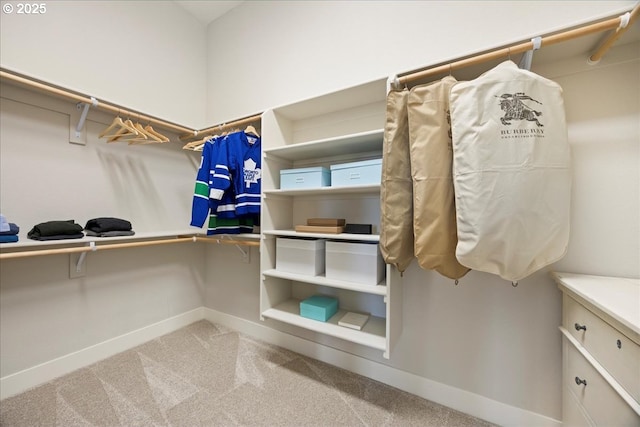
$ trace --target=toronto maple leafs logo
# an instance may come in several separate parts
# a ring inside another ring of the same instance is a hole
[[[535,122],[538,127],[543,127],[544,125],[540,123],[537,117],[542,115],[542,111],[537,111],[530,107],[524,104],[523,100],[529,100],[541,105],[541,103],[522,92],[518,92],[513,94],[504,94],[500,96],[499,104],[502,111],[504,111],[504,116],[500,118],[503,125],[511,125],[511,120],[526,120]]]
[[[259,179],[261,178],[261,169],[255,167],[257,166],[256,162],[252,159],[248,159],[244,161],[243,173],[244,175],[245,188],[250,188],[251,184],[257,184]]]

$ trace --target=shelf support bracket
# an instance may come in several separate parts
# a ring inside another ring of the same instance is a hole
[[[78,260],[76,264],[76,273],[80,274],[83,270],[84,264],[86,258],[87,252],[82,252],[80,255]],[[95,242],[91,242],[90,241],[89,246],[90,247],[92,252],[95,252],[97,249],[96,245],[95,247]]]
[[[242,262],[246,263],[250,263],[250,250],[244,251],[240,246],[240,245],[235,244],[237,245],[233,245],[241,252],[242,256]]]
[[[84,251],[77,255],[77,261],[75,255],[71,253],[69,255],[69,278],[72,279],[81,277],[85,276],[86,272],[86,256],[88,251]],[[91,251],[96,251],[97,247],[95,246],[95,242],[90,242],[89,247]]]
[[[76,104],[76,111],[72,115],[71,119],[71,123],[77,121],[77,125],[72,129],[70,129],[70,142],[81,145],[86,145],[86,132],[84,129],[85,122],[88,114],[89,109],[91,106],[96,107],[98,106],[98,101],[95,97],[91,97],[91,104],[81,102]]]

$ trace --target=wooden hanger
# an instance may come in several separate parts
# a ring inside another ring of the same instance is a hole
[[[162,134],[154,130],[152,126],[148,123],[144,128],[144,130],[148,132],[150,134],[155,135],[158,139],[159,137],[160,142],[169,142],[170,140],[169,138]]]
[[[114,142],[122,139],[121,138],[141,136],[140,132],[136,129],[134,124],[129,118],[123,122],[122,128],[113,135],[111,137],[107,136],[109,142]],[[146,139],[146,136],[142,135],[142,137]]]
[[[259,133],[257,131],[253,125],[249,125],[245,128],[244,132],[247,134],[250,134],[256,136],[256,137],[260,137]]]
[[[144,127],[137,121],[134,126],[140,135],[136,137],[124,140],[130,145],[137,144],[143,144],[160,143],[169,142],[169,138],[157,132],[148,124]]]
[[[219,131],[213,134],[208,133],[202,138],[198,140],[187,143],[181,148],[188,150],[198,151],[202,151],[205,143],[212,138],[221,137],[227,135],[227,132],[221,132],[225,125],[219,125]]]
[[[207,134],[201,139],[187,143],[181,148],[188,150],[192,150],[196,151],[195,147],[203,146],[208,140],[216,136],[216,135]]]
[[[123,121],[118,114],[118,116],[116,116],[111,124],[99,134],[99,138],[111,138],[115,137],[119,135],[124,136],[124,133],[137,134],[137,130]]]
[[[134,126],[139,133],[140,134],[136,137],[121,140],[128,142],[129,145],[138,144],[145,144],[156,143],[160,142],[158,138],[154,135],[153,136],[147,132],[139,122],[136,122]]]
[[[135,138],[127,140],[129,144],[142,143],[159,143],[168,142],[168,138],[163,135],[159,136],[155,131],[153,133],[149,131],[138,122],[136,122],[135,127],[140,133],[143,138]]]

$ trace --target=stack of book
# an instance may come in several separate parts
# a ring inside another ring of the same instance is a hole
[[[345,219],[335,218],[309,218],[306,225],[296,225],[294,229],[298,232],[321,233],[336,234],[343,233],[345,227],[346,221]]]

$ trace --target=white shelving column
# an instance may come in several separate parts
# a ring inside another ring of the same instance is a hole
[[[264,113],[262,118],[263,156],[261,239],[260,315],[262,320],[273,320],[343,340],[347,342],[381,350],[385,358],[389,358],[391,350],[402,330],[401,312],[402,298],[399,273],[392,266],[386,266],[386,279],[377,285],[367,285],[315,276],[305,276],[276,270],[276,239],[280,236],[378,242],[380,221],[380,185],[367,185],[296,190],[280,190],[280,170],[336,164],[382,157],[382,147],[386,91],[386,80],[380,80],[301,102],[272,109]],[[295,225],[302,224],[310,217],[339,217],[353,223],[371,223],[374,228],[374,235],[346,234],[298,233],[294,231]],[[299,301],[315,293],[325,293],[338,297],[341,310],[325,323],[299,316]],[[337,325],[343,313],[350,310],[370,312],[371,317],[361,332]]]

